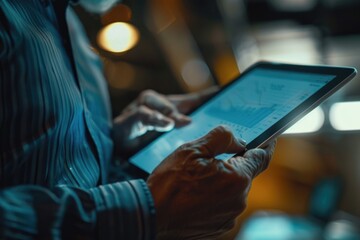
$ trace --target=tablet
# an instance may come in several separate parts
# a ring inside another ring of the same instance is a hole
[[[170,131],[161,135],[130,158],[130,163],[146,173],[151,173],[157,165],[178,147],[183,144],[203,136],[219,124],[228,126],[236,136],[244,139],[247,143],[247,149],[255,148],[265,144],[270,140],[279,135],[298,120],[317,106],[356,75],[356,69],[351,67],[315,65],[298,65],[268,62],[257,62],[223,88],[215,95],[191,113],[192,122],[187,126]],[[227,160],[235,154],[223,154],[216,157],[221,160]]]

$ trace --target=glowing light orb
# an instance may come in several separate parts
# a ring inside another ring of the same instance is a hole
[[[117,53],[124,52],[129,50],[135,46],[139,40],[139,33],[137,29],[132,25],[128,23],[122,22],[115,22],[104,27],[99,33],[97,39],[99,46],[105,50],[111,52]]]

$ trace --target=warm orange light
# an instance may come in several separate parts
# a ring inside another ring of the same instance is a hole
[[[131,8],[124,4],[119,4],[113,7],[108,11],[101,16],[101,21],[104,26],[115,22],[127,22],[131,21],[132,15],[132,13]]]
[[[111,52],[118,53],[127,51],[132,48],[136,45],[139,39],[139,33],[137,29],[132,25],[128,23],[122,22],[117,22],[110,24],[103,28],[99,33],[97,39],[99,46],[105,50]]]

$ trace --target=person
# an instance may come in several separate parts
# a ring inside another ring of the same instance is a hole
[[[150,90],[144,92],[121,114],[111,121],[109,99],[104,78],[101,71],[99,58],[91,51],[82,26],[66,0],[0,0],[0,230],[0,239],[178,239],[211,239],[224,233],[232,227],[235,219],[245,208],[247,195],[253,178],[268,167],[275,145],[274,141],[263,149],[254,149],[246,151],[244,142],[236,137],[224,126],[217,127],[203,137],[183,145],[176,150],[155,169],[146,180],[132,179],[110,183],[107,179],[114,148],[122,148],[117,144],[124,144],[149,130],[167,130],[172,127],[186,125],[191,121],[185,112],[201,103],[213,90],[193,94],[166,96]],[[244,153],[225,162],[217,160],[216,156],[222,153]],[[86,6],[93,6],[100,2],[107,9],[106,1],[80,0]]]

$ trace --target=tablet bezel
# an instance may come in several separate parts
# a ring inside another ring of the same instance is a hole
[[[264,61],[260,61],[251,66],[241,74],[234,78],[226,85],[222,87],[220,91],[211,97],[201,105],[194,109],[188,114],[191,114],[208,101],[213,98],[222,91],[232,86],[233,83],[240,81],[245,76],[253,71],[254,69],[259,68],[271,70],[290,71],[300,73],[313,73],[331,75],[335,75],[335,78],[328,83],[294,109],[261,134],[252,141],[247,144],[247,148],[250,149],[263,146],[264,145],[274,138],[278,136],[288,128],[316,107],[318,106],[326,99],[347,83],[356,75],[357,71],[356,68],[344,66],[320,65],[305,65],[280,63]],[[129,161],[129,170],[133,173],[135,173],[140,176],[147,176],[149,174]],[[159,134],[151,141],[154,141],[164,134]],[[147,146],[145,145],[135,153],[132,156]]]

